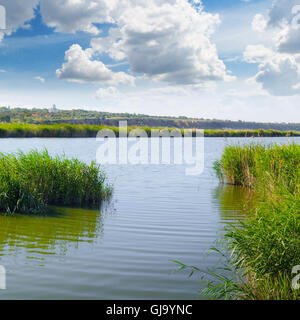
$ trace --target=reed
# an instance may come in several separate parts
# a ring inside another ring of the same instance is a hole
[[[111,193],[111,186],[106,183],[106,177],[102,170],[93,162],[88,165],[76,159],[68,159],[65,157],[54,157],[50,156],[47,150],[40,152],[34,150],[26,154],[21,152],[14,154],[8,154],[0,153],[0,211],[8,213],[23,213],[34,214],[47,212],[49,205],[88,207],[100,206],[101,201],[109,197]]]
[[[264,146],[259,144],[251,144],[242,146],[238,145],[234,146],[227,146],[224,151],[222,158],[214,163],[214,168],[220,180],[232,184],[271,190],[276,186],[286,187],[290,191],[298,191],[300,159],[300,148],[298,144]]]
[[[34,124],[12,123],[0,123],[0,138],[30,138],[34,137],[49,138],[68,138],[91,137],[96,137],[98,131],[105,129],[109,129],[113,131],[118,138],[119,135],[119,128],[117,127],[101,125],[90,125],[78,124],[74,125],[68,124],[54,124],[48,125],[42,124],[38,125]],[[206,137],[279,137],[300,136],[300,132],[269,130],[205,130],[204,133]],[[134,129],[144,129],[149,137],[151,134],[151,129],[164,129],[162,128],[139,127],[131,126],[127,128],[129,132]],[[168,128],[171,132],[174,128]],[[182,133],[183,135],[183,129],[180,129]]]
[[[300,299],[300,292],[292,289],[292,268],[300,263],[300,158],[300,146],[295,144],[282,146],[274,145],[267,147],[259,145],[243,146],[226,146],[222,159],[215,164],[215,168],[219,177],[230,183],[251,187],[259,198],[250,218],[236,226],[227,226],[225,237],[227,247],[231,252],[231,264],[233,269],[244,273],[244,279],[233,286],[236,293],[235,298],[250,299]],[[211,285],[210,292],[214,293],[215,287]],[[224,281],[224,286],[229,283]],[[235,290],[238,285],[239,290]]]

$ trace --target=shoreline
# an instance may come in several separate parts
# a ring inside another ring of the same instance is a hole
[[[111,130],[116,137],[119,137],[120,129],[119,127],[108,126],[104,125],[75,125],[65,124],[45,125],[41,125],[17,123],[2,123],[0,126],[0,139],[3,138],[96,138],[97,134],[100,130]],[[259,129],[261,130],[224,130],[204,129],[204,137],[235,137],[244,138],[267,137],[300,137],[300,131],[289,131],[267,130]],[[193,131],[193,137],[195,137],[197,132],[201,135],[202,131],[201,129],[185,129],[154,127],[145,127],[127,126],[127,136],[131,131],[136,129],[144,131],[148,137],[151,137],[152,130],[164,131],[168,130],[172,137],[172,130],[180,131],[183,136],[185,130]],[[157,136],[162,136],[161,131]]]

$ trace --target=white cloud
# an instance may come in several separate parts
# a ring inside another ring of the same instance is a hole
[[[256,46],[249,45],[244,52],[244,59],[249,63],[259,63],[259,71],[254,78],[256,82],[262,85],[262,88],[266,90],[273,95],[278,96],[288,96],[300,94],[299,83],[300,85],[300,71],[299,58],[292,55],[277,53],[260,45]]]
[[[264,16],[260,14],[256,14],[252,22],[252,28],[253,30],[258,32],[262,32],[266,29],[267,25],[267,21],[265,20]]]
[[[135,0],[29,0],[25,2],[21,0],[2,0],[8,11],[8,24],[9,32],[15,31],[19,27],[30,28],[28,21],[34,17],[34,9],[39,4],[43,20],[49,27],[54,27],[55,31],[73,33],[77,31],[84,31],[97,35],[100,31],[97,24],[104,23],[114,23],[117,27],[111,30],[109,37],[95,39],[91,44],[95,54],[106,52],[116,61],[126,60],[129,64],[130,70],[134,73],[144,75],[154,80],[163,81],[174,84],[196,84],[207,81],[228,80],[233,79],[226,71],[226,65],[219,59],[216,47],[210,39],[220,21],[219,16],[204,12],[201,0],[188,1],[184,0],[151,0],[144,2]],[[84,69],[73,66],[71,71],[70,62],[65,64],[57,73],[59,78],[74,81],[104,81],[109,83],[126,82],[131,78],[124,73],[113,73],[99,61],[93,60],[96,56],[88,55],[87,51],[81,55],[82,61],[87,66],[97,66],[97,71],[89,75]],[[106,80],[111,77],[115,79]]]
[[[45,83],[45,79],[44,78],[39,76],[35,76],[34,79],[40,81],[41,83]]]
[[[266,62],[260,66],[260,70],[256,77],[256,81],[262,84],[263,88],[270,92],[271,94],[281,96],[289,96],[293,95],[300,94],[299,83],[300,85],[300,76],[299,69],[298,65],[292,57],[285,56],[287,57],[282,57],[278,60],[273,60]]]
[[[252,29],[253,18],[259,13],[266,16],[268,8],[268,6],[265,1],[255,2],[252,1],[245,5],[233,6],[224,6],[219,10],[219,14],[221,21],[221,25],[217,28],[215,33],[212,36],[212,40],[216,45],[220,56],[226,63],[228,58],[233,58],[231,57],[241,56],[248,44],[264,44],[266,47],[272,43],[272,32],[268,30],[264,32],[259,32]],[[239,68],[238,73],[243,73],[243,68]],[[224,59],[225,56],[226,62]]]
[[[209,39],[220,22],[218,15],[214,15],[204,12],[198,0],[196,8],[185,0],[170,0],[166,1],[156,0],[150,0],[143,3],[132,1],[131,5],[124,6],[116,20],[119,28],[112,28],[107,38],[96,38],[91,41],[92,50],[96,54],[107,53],[113,59],[117,61],[127,60],[133,73],[144,75],[154,80],[163,81],[173,84],[196,84],[207,81],[228,80],[232,78],[228,75],[224,62],[219,59],[216,47]]]
[[[66,62],[63,64],[61,68],[56,71],[57,77],[60,79],[65,79],[72,82],[92,82],[105,84],[110,85],[116,85],[124,83],[129,83],[133,84],[135,78],[123,72],[113,72],[109,69],[100,61],[96,60],[92,60],[92,53],[90,49],[83,50],[80,45],[76,44],[71,46],[69,50],[65,54],[65,58]]]
[[[278,35],[276,40],[276,44],[280,52],[289,53],[293,54],[300,53],[300,5],[299,0],[275,0],[271,9],[269,13],[269,17],[268,26],[271,28],[277,28],[281,31],[277,31]]]
[[[41,0],[40,4],[41,12],[43,19],[48,26],[54,27],[57,32],[75,33],[77,31],[83,31],[94,34],[99,34],[99,29],[93,24],[97,23],[114,22],[110,14],[111,7],[115,2],[112,0],[46,0]]]
[[[40,4],[40,11],[44,22],[50,27],[54,27],[56,32],[74,33],[77,31],[82,31],[94,34],[99,34],[99,30],[94,24],[107,23],[113,23],[114,21],[110,13],[117,4],[118,0],[25,0],[1,0],[1,4],[6,8],[7,31],[5,33],[9,35],[20,27],[29,29],[31,27],[27,22],[34,18],[34,9]],[[2,39],[4,34],[0,32],[0,40]]]
[[[251,26],[262,31],[268,29],[273,31],[273,42],[271,48],[267,48],[263,45],[248,45],[244,53],[244,60],[249,63],[257,63],[259,71],[253,79],[272,95],[279,96],[290,96],[300,94],[300,25],[297,29],[298,20],[296,26],[294,25],[298,12],[300,20],[300,7],[295,7],[299,0],[275,0],[269,12],[268,20],[265,20],[262,15],[256,15]]]
[[[5,34],[9,35],[13,32],[16,31],[19,27],[28,28],[28,24],[25,23],[33,18],[34,18],[34,10],[38,4],[40,0],[1,0],[1,5],[5,6],[6,12],[6,26],[7,30],[3,33],[2,31],[0,34],[0,42]]]

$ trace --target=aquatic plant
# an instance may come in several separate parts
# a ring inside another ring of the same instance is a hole
[[[223,182],[226,178],[226,182],[231,184],[247,186],[252,186],[254,183],[257,175],[256,170],[256,161],[258,154],[264,151],[266,149],[262,146],[258,145],[247,145],[242,147],[240,146],[229,146],[225,148],[223,155],[221,160],[215,162],[214,167],[218,176]]]
[[[200,294],[213,299],[244,299],[257,300],[274,299],[285,300],[300,299],[300,290],[292,289],[292,271],[293,267],[300,264],[300,146],[296,144],[263,146],[258,144],[246,145],[227,146],[221,159],[215,162],[214,167],[217,175],[222,182],[244,186],[252,189],[255,195],[255,200],[253,208],[249,213],[249,218],[233,225],[227,225],[222,241],[222,248],[212,248],[223,256],[225,260],[225,267],[203,271],[181,264],[181,269],[189,269],[201,272],[203,276],[202,284],[206,286]]]
[[[54,137],[61,138],[95,137],[100,130],[105,129],[109,129],[113,131],[117,137],[119,134],[119,129],[118,127],[103,125],[89,125],[79,124],[73,125],[64,123],[47,125],[43,124],[9,123],[0,123],[0,138],[6,138],[10,137],[17,138],[40,137],[46,137],[50,138]],[[206,137],[277,137],[296,136],[300,136],[300,132],[269,130],[204,130]],[[149,137],[152,129],[164,129],[161,127],[144,127],[128,126],[128,132],[134,129],[144,129]],[[168,130],[172,131],[176,128],[169,127]],[[183,134],[183,129],[181,129],[181,130]]]
[[[290,191],[294,190],[298,185],[300,174],[300,149],[299,145],[293,143],[288,145],[277,145],[265,146],[258,144],[227,146],[224,151],[221,160],[217,160],[214,164],[214,168],[217,175],[221,180],[231,184],[247,186],[248,187],[258,187],[263,186],[264,189],[269,186],[279,185],[288,187]]]
[[[34,150],[26,154],[22,152],[14,154],[8,154],[0,153],[0,211],[8,213],[45,213],[49,205],[76,206],[82,207],[83,206],[92,207],[100,205],[101,201],[107,198],[111,193],[111,187],[106,182],[106,177],[102,170],[93,162],[88,165],[76,159],[68,159],[64,156],[60,157],[58,156],[54,157],[50,156],[47,150],[40,152]]]
[[[283,145],[285,146],[273,145],[266,147],[260,145],[242,146],[230,146],[226,147],[222,158],[218,163],[217,175],[221,172],[229,183],[240,184],[253,188],[259,199],[251,216],[247,221],[243,221],[238,225],[228,226],[224,236],[228,248],[231,252],[231,263],[233,270],[244,271],[244,281],[235,284],[241,289],[236,298],[253,299],[300,299],[300,292],[292,289],[292,268],[300,263],[300,152],[300,146],[296,144]]]

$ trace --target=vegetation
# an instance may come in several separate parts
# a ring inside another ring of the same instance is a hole
[[[300,146],[295,144],[283,146],[275,145],[267,147],[261,145],[239,146],[226,146],[222,159],[214,164],[219,177],[228,183],[246,186],[252,188],[257,195],[259,199],[251,216],[247,221],[243,221],[238,225],[227,227],[225,237],[227,247],[231,252],[230,264],[237,274],[243,275],[234,279],[222,275],[217,275],[222,285],[209,282],[205,292],[214,297],[229,297],[237,299],[300,299],[300,292],[292,288],[292,268],[300,263]]]
[[[267,190],[271,192],[267,195],[272,196],[273,191],[277,190],[284,187],[290,192],[298,193],[298,184],[300,177],[300,146],[296,144],[282,145],[273,145],[268,147],[258,144],[240,146],[226,146],[221,160],[215,162],[215,168],[220,179],[228,183],[250,187],[254,187],[263,191]]]
[[[70,110],[38,108],[31,109],[23,108],[0,107],[0,123],[17,123],[40,124],[56,124],[60,123],[75,124],[106,125],[104,126],[118,126],[119,120],[126,120],[129,126],[142,127],[197,128],[197,129],[214,130],[259,130],[296,131],[300,131],[300,123],[262,123],[224,120],[197,118],[188,118],[184,116],[177,117],[167,116],[154,116],[142,114],[116,113],[76,109]]]
[[[48,209],[48,205],[73,206],[84,206],[91,207],[100,205],[101,201],[106,198],[111,194],[111,187],[107,184],[105,175],[95,163],[88,165],[75,159],[70,160],[64,157],[51,157],[47,151],[39,152],[34,150],[26,154],[21,152],[14,154],[6,154],[0,153],[0,212],[13,213],[35,214],[46,213]]]
[[[205,136],[208,137],[285,137],[300,136],[300,132],[294,131],[286,131],[270,130],[266,130],[260,129],[258,130],[205,130]]]
[[[59,124],[45,125],[10,123],[2,123],[0,126],[0,138],[6,138],[10,137],[15,138],[42,137],[74,138],[83,137],[96,137],[98,131],[105,129],[109,129],[113,131],[117,137],[119,134],[119,127],[100,125],[83,125]],[[290,132],[271,130],[205,130],[204,132],[206,137],[273,137],[300,136],[300,132]],[[128,132],[134,129],[144,129],[149,136],[151,136],[151,130],[157,129],[160,130],[165,129],[161,127],[156,128],[129,126],[128,128]],[[168,128],[170,132],[177,128]],[[184,134],[183,128],[181,129],[182,135]],[[193,130],[194,136],[197,129]]]

